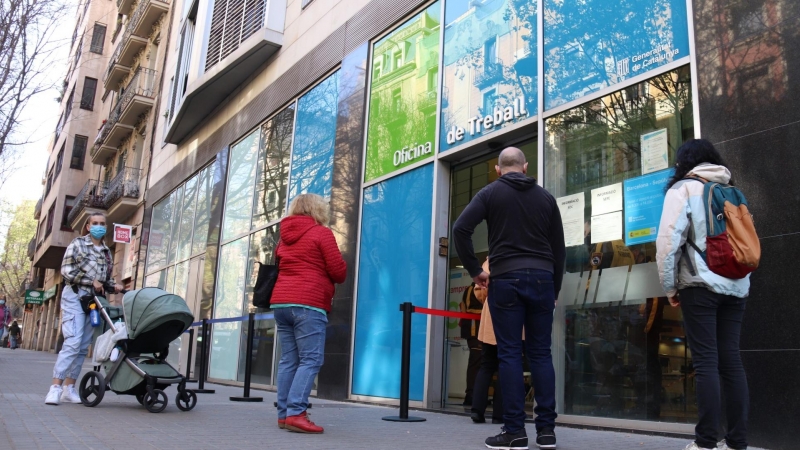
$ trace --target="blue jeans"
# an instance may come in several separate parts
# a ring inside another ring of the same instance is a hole
[[[9,335],[10,344],[10,348],[12,349],[16,349],[18,345],[17,344],[17,339],[15,336],[11,335]]]
[[[524,421],[526,417],[522,358],[524,345],[529,362],[536,404],[534,409],[536,429],[554,428],[556,419],[555,376],[551,353],[551,338],[555,300],[553,274],[542,270],[526,269],[490,276],[488,299],[498,348],[499,378],[503,384],[502,392],[504,413],[503,417],[506,431],[513,434],[524,431]],[[522,340],[523,326],[525,331],[525,341]]]
[[[725,393],[725,408],[727,419],[727,432],[725,438],[729,447],[739,449],[747,448],[747,423],[749,404],[748,384],[741,358],[739,346],[746,299],[714,293],[704,288],[687,288],[679,291],[685,329],[695,371],[698,408],[698,422],[696,426],[696,444],[706,448],[715,448],[718,440],[722,414],[721,391]]]
[[[58,355],[53,374],[53,378],[63,380],[67,378],[75,379],[79,377],[82,366],[93,338],[93,329],[88,315],[84,313],[80,305],[80,295],[86,293],[82,291],[78,294],[74,293],[71,288],[67,286],[63,290],[61,301],[62,315],[62,334],[64,338],[63,346]]]
[[[275,308],[274,313],[281,350],[281,356],[278,368],[277,387],[278,418],[284,419],[288,416],[296,416],[306,411],[308,404],[308,399],[316,377],[324,361],[324,347],[327,322],[327,316],[317,311],[299,307]]]

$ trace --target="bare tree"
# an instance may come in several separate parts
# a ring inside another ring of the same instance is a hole
[[[49,72],[57,50],[61,44],[53,37],[58,24],[69,8],[60,0],[3,0],[0,4],[0,187],[10,174],[16,159],[17,150],[29,141],[30,137],[20,134],[21,115],[26,105],[32,97],[51,88]]]

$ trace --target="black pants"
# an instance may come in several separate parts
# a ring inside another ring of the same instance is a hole
[[[686,332],[695,370],[698,407],[698,423],[696,427],[696,442],[699,447],[715,448],[719,437],[720,424],[722,416],[721,391],[724,391],[727,422],[727,432],[725,438],[729,447],[737,449],[747,448],[746,427],[749,405],[749,390],[739,348],[741,331],[746,299],[714,293],[704,288],[689,288],[679,291]]]
[[[484,416],[488,402],[488,389],[492,382],[492,377],[498,370],[499,366],[499,362],[496,345],[483,343],[481,364],[475,380],[471,412],[477,412]],[[499,378],[494,389],[492,419],[503,420],[503,408],[500,379]]]
[[[468,403],[472,401],[473,393],[473,385],[474,387],[476,377],[481,365],[481,348],[482,344],[476,337],[471,337],[467,339],[467,341],[470,352],[469,353],[468,366],[467,368],[466,381],[465,402]]]

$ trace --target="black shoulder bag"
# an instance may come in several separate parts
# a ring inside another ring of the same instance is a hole
[[[276,255],[278,246],[273,253],[273,264],[264,264],[257,260],[259,266],[256,283],[254,287],[253,306],[259,308],[269,308],[272,294],[278,277],[279,270]]]

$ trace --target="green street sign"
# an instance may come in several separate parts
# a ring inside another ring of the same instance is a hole
[[[44,294],[44,299],[47,300],[55,296],[56,294],[57,289],[57,285],[55,285],[45,291]]]
[[[25,304],[32,304],[39,305],[43,304],[45,298],[43,292],[38,290],[26,290],[25,295]]]

